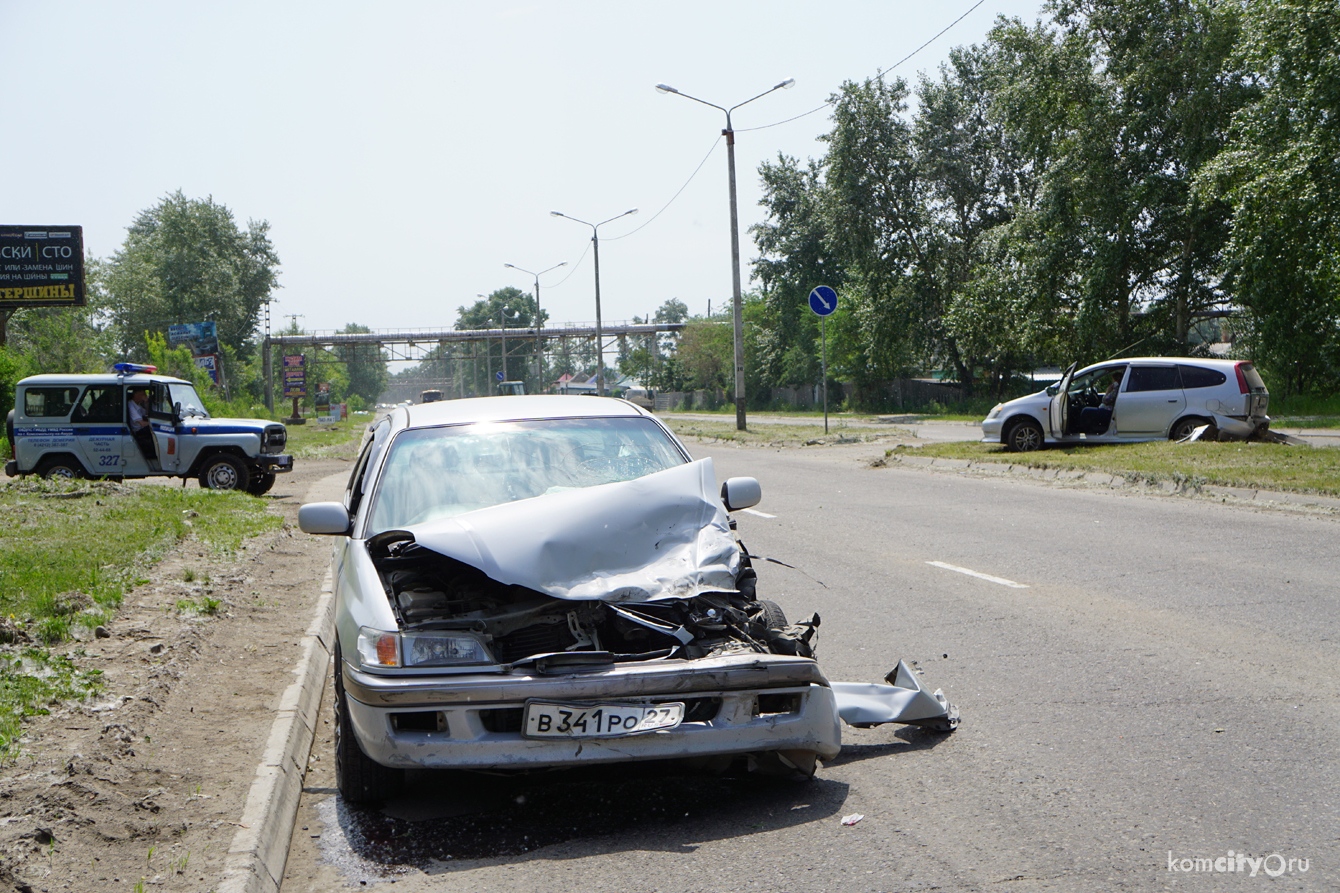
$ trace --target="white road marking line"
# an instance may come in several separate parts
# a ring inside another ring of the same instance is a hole
[[[1002,578],[985,574],[961,567],[937,561],[928,561],[927,564],[944,569],[967,575],[987,581],[1012,588],[1029,588],[1028,585]]]
[[[763,518],[772,519],[776,518],[776,516],[749,508],[741,510],[743,511]]]

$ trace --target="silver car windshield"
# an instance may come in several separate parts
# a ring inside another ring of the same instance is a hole
[[[580,418],[517,422],[491,422],[408,430],[398,435],[390,445],[375,493],[366,535],[450,517],[505,503],[571,490],[633,479],[674,467],[687,461],[672,439],[655,422],[644,418]]]

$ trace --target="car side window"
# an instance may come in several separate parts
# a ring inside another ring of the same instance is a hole
[[[122,391],[118,385],[91,385],[85,390],[72,415],[72,422],[107,423],[119,424],[123,422],[122,409]]]
[[[1186,365],[1180,365],[1179,368],[1183,387],[1187,389],[1212,387],[1224,384],[1227,379],[1225,374],[1218,370]]]
[[[60,386],[27,387],[24,392],[24,416],[32,418],[63,418],[69,415],[79,393],[78,387]]]
[[[385,445],[390,426],[389,420],[383,419],[381,423],[371,430],[365,436],[362,452],[354,467],[347,487],[345,500],[347,508],[351,515],[356,513],[366,493],[366,488],[369,483],[369,469],[375,465],[376,459]]]
[[[1132,366],[1126,385],[1126,392],[1172,390],[1181,389],[1177,366]]]

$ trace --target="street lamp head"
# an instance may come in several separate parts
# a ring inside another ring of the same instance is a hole
[[[559,211],[555,210],[550,211],[551,216],[562,217],[568,216]]]
[[[795,78],[788,78],[777,85],[776,89],[789,89],[795,85]]]
[[[654,86],[656,90],[661,93],[680,93],[677,89],[664,83],[660,83]]]

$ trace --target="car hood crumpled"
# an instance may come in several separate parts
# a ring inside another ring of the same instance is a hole
[[[632,480],[561,492],[513,502],[407,528],[418,545],[470,565],[502,584],[523,586],[562,599],[597,599],[615,603],[691,597],[703,592],[734,591],[741,556],[724,509],[716,495],[716,481],[711,459],[703,459]]]

